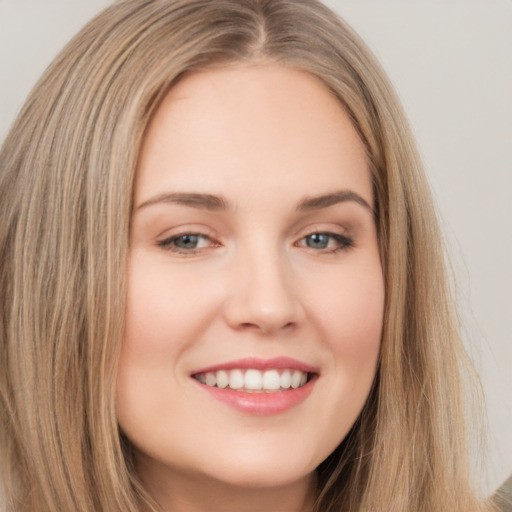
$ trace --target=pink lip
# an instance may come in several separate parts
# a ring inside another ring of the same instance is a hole
[[[316,381],[315,377],[305,385],[299,388],[270,393],[250,393],[228,389],[223,389],[207,386],[202,384],[198,381],[194,381],[212,397],[217,400],[230,406],[244,413],[260,416],[267,416],[279,414],[300,404],[308,397],[311,392]]]
[[[199,369],[191,372],[191,376],[196,374],[212,372],[220,370],[241,369],[247,369],[254,368],[262,371],[268,369],[294,369],[313,374],[308,382],[302,387],[269,393],[251,393],[235,390],[218,388],[205,385],[193,379],[197,385],[215,399],[244,413],[260,416],[268,416],[282,413],[302,403],[312,391],[318,377],[319,369],[288,357],[280,357],[271,359],[247,358],[241,359]]]
[[[191,375],[202,373],[213,372],[220,370],[243,369],[249,369],[253,368],[262,371],[270,369],[286,369],[299,370],[308,373],[312,373],[319,374],[319,368],[304,363],[295,359],[287,357],[278,357],[270,359],[252,358],[244,358],[198,369],[191,372]]]

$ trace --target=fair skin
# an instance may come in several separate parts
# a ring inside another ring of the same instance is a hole
[[[152,120],[143,144],[137,174],[132,224],[127,317],[117,384],[117,413],[120,426],[135,447],[135,462],[142,481],[165,511],[296,512],[311,510],[315,489],[315,468],[335,449],[355,422],[370,390],[377,366],[384,304],[384,287],[373,213],[372,182],[363,146],[340,104],[317,79],[294,69],[261,63],[232,65],[187,75],[171,90]]]

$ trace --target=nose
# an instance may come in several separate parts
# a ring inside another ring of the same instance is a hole
[[[225,318],[227,323],[236,330],[248,330],[268,335],[287,330],[292,330],[301,324],[305,316],[304,310],[296,286],[290,262],[276,251],[272,251],[264,249],[250,255],[241,255],[231,268],[231,284],[227,300],[225,304]]]

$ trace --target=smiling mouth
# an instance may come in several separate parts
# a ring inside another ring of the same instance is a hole
[[[273,393],[296,389],[305,386],[311,379],[314,374],[295,369],[270,369],[263,371],[256,369],[229,369],[196,373],[191,376],[205,386],[222,389],[229,389],[241,392],[250,393]]]

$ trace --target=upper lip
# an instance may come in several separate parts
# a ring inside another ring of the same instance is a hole
[[[197,369],[192,371],[191,375],[203,373],[214,372],[220,370],[243,369],[255,369],[263,371],[273,369],[284,369],[299,370],[306,373],[319,373],[318,367],[313,366],[293,358],[287,357],[279,357],[267,359],[248,357],[221,363],[210,366]]]

